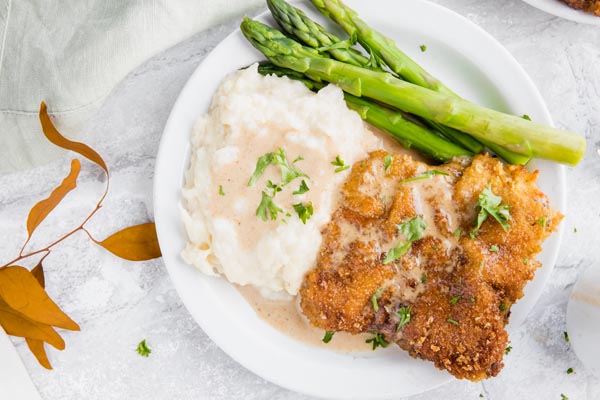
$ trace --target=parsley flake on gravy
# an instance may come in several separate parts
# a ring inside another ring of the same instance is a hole
[[[429,179],[433,177],[434,176],[439,175],[448,176],[449,174],[445,172],[438,170],[433,169],[435,170],[429,170],[420,175],[405,179],[399,182],[398,184],[401,185],[411,182],[425,179]]]
[[[399,318],[398,326],[397,327],[397,331],[400,331],[403,326],[410,322],[411,316],[411,311],[409,306],[402,306],[397,310],[397,314]]]
[[[367,343],[371,343],[372,345],[372,350],[376,350],[378,346],[379,347],[386,348],[389,344],[389,343],[381,333],[373,332],[372,333],[374,336],[370,338],[365,341]]]
[[[392,163],[393,159],[391,155],[392,154],[387,154],[384,159],[384,169],[386,173],[390,167]]]
[[[337,167],[334,171],[337,173],[344,171],[350,168],[352,166],[345,164],[345,162],[339,157],[341,156],[337,155],[335,160],[331,162],[331,164]]]
[[[300,195],[305,193],[309,191],[310,190],[304,179],[303,179],[299,187],[296,191],[293,192],[294,195]]]
[[[256,216],[260,217],[263,221],[267,221],[268,219],[272,220],[276,220],[279,213],[283,213],[285,211],[277,206],[273,200],[273,197],[269,195],[266,191],[262,191],[262,199],[256,211]]]
[[[398,259],[410,249],[412,242],[422,238],[423,237],[423,233],[427,226],[425,222],[420,217],[415,217],[404,223],[398,225],[398,228],[401,233],[405,235],[407,242],[400,242],[393,248],[388,251],[383,263],[387,264]]]
[[[306,222],[313,214],[313,207],[312,202],[308,202],[306,205],[302,203],[298,203],[293,205],[293,207],[296,212],[303,223],[306,224]]]
[[[283,148],[279,148],[276,152],[267,153],[259,158],[254,171],[248,183],[248,186],[253,186],[262,175],[267,167],[272,164],[277,166],[280,168],[281,176],[281,185],[284,186],[288,184],[293,180],[299,177],[309,177],[298,169],[294,164],[297,161],[302,160],[302,157],[298,157],[291,164],[287,158]]]

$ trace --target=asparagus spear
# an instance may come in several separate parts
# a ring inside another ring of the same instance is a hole
[[[327,51],[331,56],[339,61],[376,70],[383,71],[377,64],[373,65],[366,57],[362,56],[360,52],[350,48],[335,47],[345,42],[336,36],[327,32],[322,26],[312,20],[301,10],[289,4],[284,0],[267,0],[268,6],[274,18],[284,31],[300,42],[310,47],[317,49],[327,48]],[[483,145],[469,135],[445,126],[434,121],[424,120],[423,122],[440,133],[447,138],[475,153],[480,153],[483,149]],[[377,57],[374,53],[371,57]]]
[[[311,0],[314,5],[325,15],[340,25],[348,34],[356,36],[361,44],[372,53],[380,57],[390,68],[394,72],[407,81],[448,95],[459,96],[452,91],[436,78],[430,74],[396,46],[395,42],[370,27],[361,19],[355,11],[348,7],[340,0]],[[526,164],[530,159],[495,144],[480,138],[482,142],[499,156],[512,164]]]
[[[284,31],[296,38],[301,42],[310,47],[317,49],[326,48],[328,53],[334,58],[340,61],[359,66],[369,67],[369,59],[360,52],[349,47],[339,46],[345,44],[342,40],[336,36],[330,33],[320,25],[312,20],[301,10],[290,5],[283,0],[267,0],[267,4],[274,18]]]
[[[356,111],[362,119],[374,126],[390,134],[406,148],[413,147],[422,153],[429,156],[433,159],[443,162],[450,161],[453,157],[462,156],[469,156],[473,154],[461,147],[440,137],[427,129],[407,119],[399,112],[377,104],[364,98],[359,98],[344,92],[344,98],[349,108]],[[315,82],[307,78],[302,74],[292,70],[281,68],[269,63],[260,63],[257,71],[264,75],[286,76],[292,79],[302,81],[310,90],[318,90],[326,85],[321,82]]]
[[[388,73],[375,71],[347,64],[322,56],[314,49],[303,46],[275,29],[246,17],[241,24],[241,29],[246,38],[274,64],[300,72],[317,81],[325,81],[337,84],[346,92],[358,97],[364,96],[405,111],[443,124],[470,134],[475,137],[499,145],[524,156],[543,158],[572,165],[576,165],[584,155],[586,143],[583,137],[570,132],[528,121],[522,118],[494,111],[451,95],[441,93],[399,80]]]

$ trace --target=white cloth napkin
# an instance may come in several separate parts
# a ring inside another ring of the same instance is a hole
[[[225,21],[263,3],[262,0],[0,0],[0,172],[31,167],[49,161],[58,152],[42,138],[37,115],[41,101],[45,100],[59,128],[68,136],[75,137],[79,134],[83,124],[117,83],[133,68],[154,54],[195,33]]]

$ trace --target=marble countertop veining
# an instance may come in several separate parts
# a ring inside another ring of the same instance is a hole
[[[83,234],[77,234],[60,246],[45,262],[48,293],[83,327],[81,332],[62,332],[68,347],[65,351],[48,350],[55,369],[49,372],[38,366],[22,340],[13,340],[43,399],[267,399],[296,400],[309,398],[276,386],[244,369],[217,347],[195,323],[182,304],[160,260],[142,263],[123,262],[91,244]],[[557,125],[586,135],[589,148],[581,165],[567,170],[568,209],[564,224],[565,232],[558,262],[544,293],[524,324],[510,335],[512,350],[499,377],[479,383],[456,381],[415,397],[410,400],[442,399],[457,400],[485,398],[490,399],[560,399],[562,392],[571,399],[600,400],[600,381],[587,372],[564,339],[566,305],[570,289],[583,269],[598,263],[600,226],[600,114],[600,27],[582,25],[548,15],[518,0],[434,0],[475,22],[497,38],[517,59],[539,88]],[[129,224],[141,223],[152,217],[152,182],[155,157],[164,124],[182,86],[198,64],[239,22],[235,21],[199,34],[152,58],[129,74],[107,98],[103,106],[90,122],[84,140],[103,155],[112,173],[111,190],[105,205],[89,227],[100,239]],[[34,169],[0,176],[1,259],[11,259],[25,238],[24,222],[30,207],[52,190],[67,172],[70,155],[65,154],[61,159]],[[78,188],[31,242],[34,247],[78,224],[102,190],[102,174],[85,162]],[[152,349],[150,358],[142,358],[134,351],[139,341],[145,338]],[[565,372],[570,366],[576,371],[572,375]]]

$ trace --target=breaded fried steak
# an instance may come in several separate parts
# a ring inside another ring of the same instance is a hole
[[[502,359],[508,339],[505,329],[512,304],[523,296],[523,289],[540,265],[535,259],[544,241],[557,227],[563,215],[551,208],[548,198],[535,186],[537,172],[530,173],[523,167],[504,164],[488,155],[480,155],[433,167],[407,156],[376,151],[363,161],[356,163],[343,189],[340,205],[323,233],[323,240],[316,266],[306,275],[301,291],[301,308],[312,324],[328,331],[375,332],[396,343],[415,357],[433,361],[438,368],[447,370],[456,377],[475,381],[497,375],[503,365]]]
[[[600,16],[600,0],[561,0],[566,4],[573,8],[585,11]]]

